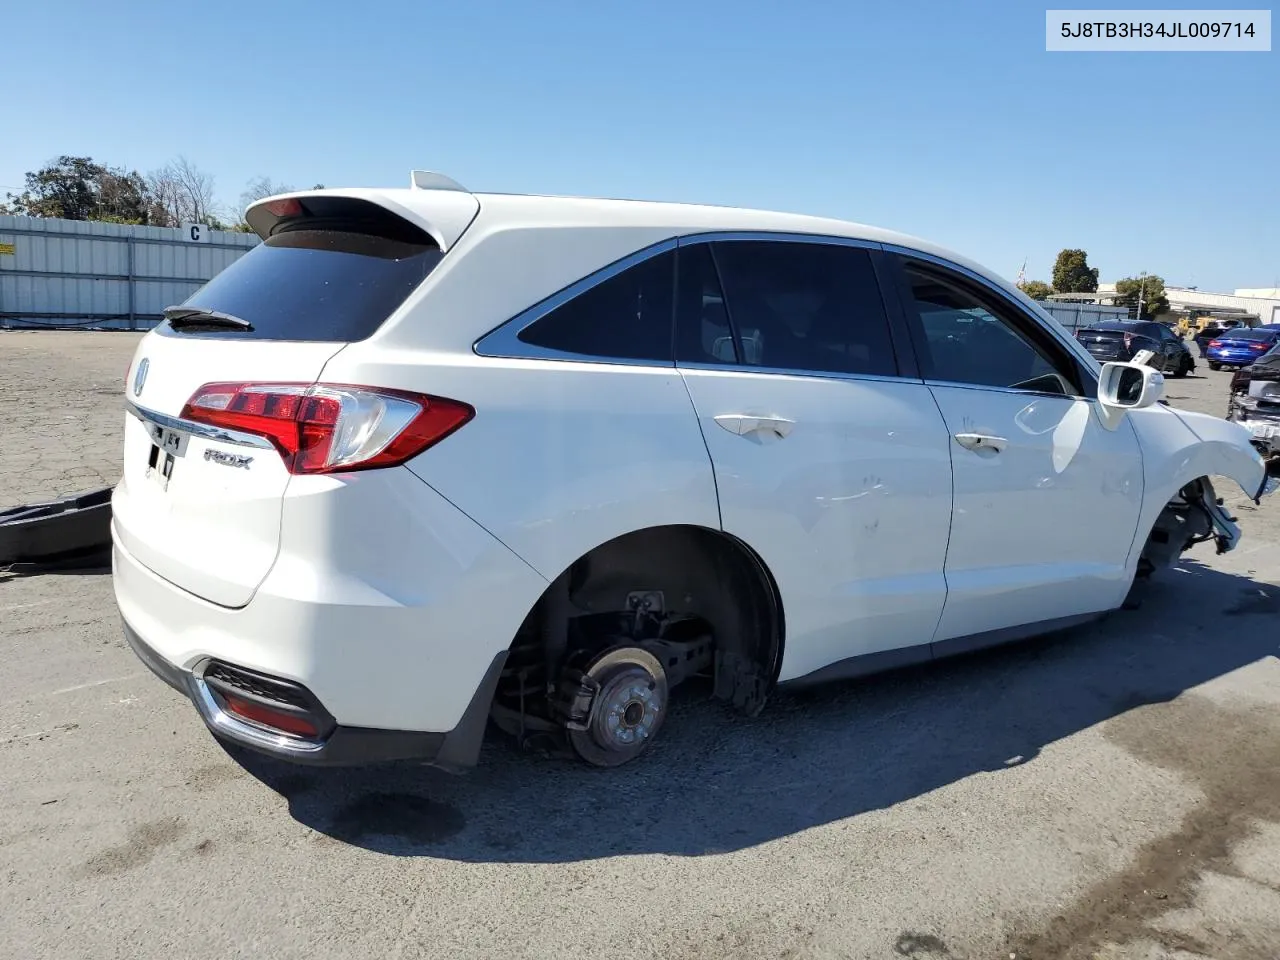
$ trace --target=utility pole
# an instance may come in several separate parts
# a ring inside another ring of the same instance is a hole
[[[1140,320],[1142,312],[1144,293],[1145,295],[1145,278],[1146,274],[1144,270],[1140,274],[1140,291],[1137,306],[1137,312],[1134,320]]]

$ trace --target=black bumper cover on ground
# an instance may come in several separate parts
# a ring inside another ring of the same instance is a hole
[[[323,766],[350,766],[395,761],[418,761],[453,770],[474,766],[477,761],[497,680],[506,658],[505,652],[495,658],[461,721],[454,729],[446,733],[392,730],[335,725],[320,749],[305,755],[272,751],[255,742],[239,739],[224,729],[216,729],[200,707],[200,699],[194,695],[195,681],[191,673],[167,661],[142,640],[128,624],[123,624],[126,640],[142,662],[161,679],[192,701],[211,732],[220,738],[258,752],[296,763]]]
[[[108,487],[51,501],[0,511],[0,564],[19,564],[52,565],[72,562],[104,554],[111,544],[110,528],[112,488]]]

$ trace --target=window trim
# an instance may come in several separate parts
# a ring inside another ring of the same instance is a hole
[[[909,247],[886,243],[883,249],[891,271],[894,275],[922,375],[924,371],[924,359],[927,355],[920,318],[911,303],[910,285],[904,267],[907,262],[914,261],[962,288],[977,288],[976,294],[1000,310],[999,319],[1012,323],[1020,335],[1031,342],[1033,348],[1043,350],[1037,340],[1044,340],[1059,352],[1075,375],[1077,393],[1063,394],[1012,387],[1002,387],[924,376],[924,382],[929,385],[993,391],[1021,395],[1051,397],[1068,400],[1097,400],[1097,375],[1081,361],[1072,345],[1057,331],[1027,310],[998,285],[976,271],[950,260]]]
[[[718,363],[676,360],[678,368],[689,370],[884,382],[921,379],[913,345],[910,340],[895,282],[883,266],[883,243],[867,239],[834,235],[760,230],[737,230],[733,231],[709,231],[681,236],[677,241],[680,247],[738,241],[781,242],[852,247],[868,251],[889,331],[895,374],[873,374],[747,364],[739,360],[734,363]],[[720,281],[737,356],[741,357],[741,343],[737,325],[733,318],[721,277]],[[712,248],[710,253],[719,278],[721,270]]]
[[[474,342],[472,349],[477,356],[498,359],[534,359],[658,368],[675,367],[674,350],[669,360],[660,360],[601,356],[557,350],[520,340],[521,333],[548,314],[596,287],[630,269],[663,254],[676,250],[678,238],[669,238],[633,252],[579,279],[512,317]],[[674,348],[674,307],[670,324],[672,332],[671,344]]]

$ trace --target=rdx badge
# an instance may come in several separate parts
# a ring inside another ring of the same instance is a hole
[[[254,457],[225,453],[208,447],[204,452],[204,459],[220,465],[235,467],[248,468]]]

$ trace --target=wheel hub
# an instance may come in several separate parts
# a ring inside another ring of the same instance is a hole
[[[603,747],[613,749],[630,747],[652,736],[660,720],[664,704],[651,675],[642,666],[625,670],[602,688],[593,707],[591,726],[592,737]]]
[[[637,647],[615,647],[597,656],[583,671],[584,677],[592,680],[598,686],[581,729],[569,728],[568,735],[573,748],[585,761],[600,766],[616,766],[631,760],[645,750],[657,732],[666,714],[668,695],[668,682],[661,664],[650,652]]]

